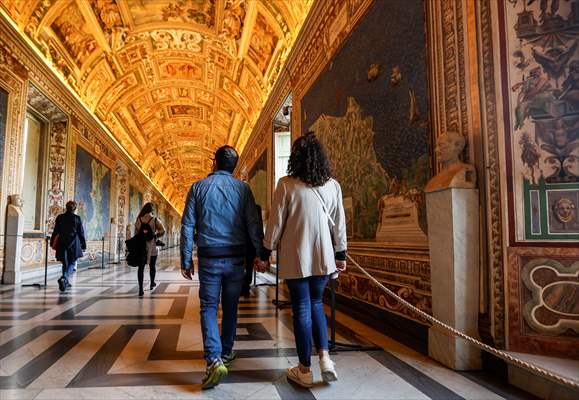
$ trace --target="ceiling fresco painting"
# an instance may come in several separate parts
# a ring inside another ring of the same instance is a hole
[[[181,210],[189,185],[209,172],[211,155],[217,147],[227,143],[242,150],[311,6],[312,0],[111,0],[0,0],[0,7],[41,52],[85,103],[106,126],[142,169],[165,194],[171,193],[170,201]]]

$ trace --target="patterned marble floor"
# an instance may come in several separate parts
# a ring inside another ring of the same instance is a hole
[[[528,399],[532,397],[512,387],[498,383],[482,373],[456,373],[445,368],[428,358],[338,312],[338,340],[342,342],[376,344],[385,350],[379,351],[338,353],[334,357],[341,380],[331,385],[323,385],[314,361],[314,377],[319,383],[308,391],[287,382],[284,369],[297,362],[294,346],[289,309],[277,312],[271,303],[274,288],[263,286],[252,289],[252,296],[240,303],[236,350],[239,357],[226,380],[215,389],[201,392],[200,383],[204,369],[199,318],[198,282],[186,282],[180,277],[175,250],[161,253],[157,278],[160,287],[153,293],[145,292],[145,298],[137,298],[136,271],[123,265],[110,265],[105,269],[83,269],[75,273],[72,290],[60,295],[54,278],[47,289],[24,287],[0,286],[0,399],[238,399]]]

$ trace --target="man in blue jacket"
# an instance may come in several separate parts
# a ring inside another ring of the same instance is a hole
[[[235,357],[233,347],[236,331],[238,302],[244,278],[244,262],[247,248],[251,246],[258,250],[262,247],[263,232],[260,226],[253,195],[248,185],[232,176],[239,158],[235,149],[230,146],[223,146],[216,151],[213,163],[213,173],[192,185],[187,198],[182,219],[181,232],[181,272],[185,278],[191,280],[194,269],[192,257],[193,246],[196,245],[199,265],[199,288],[201,321],[204,349],[204,356],[207,362],[207,370],[202,382],[202,388],[207,389],[216,386],[225,375]],[[217,317],[220,296],[222,300],[222,332],[220,338]]]

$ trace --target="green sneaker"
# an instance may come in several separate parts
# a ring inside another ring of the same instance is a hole
[[[223,363],[227,369],[231,369],[230,368],[237,357],[237,354],[233,351],[231,351],[231,353],[227,355],[222,356],[221,358],[223,362]]]
[[[222,359],[216,359],[207,367],[205,375],[202,381],[201,389],[209,389],[214,387],[219,384],[222,378],[226,376],[228,372],[227,369],[221,360]]]

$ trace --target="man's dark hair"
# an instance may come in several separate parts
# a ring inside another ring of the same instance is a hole
[[[293,143],[287,170],[288,175],[299,179],[303,182],[314,187],[324,185],[332,176],[331,166],[325,150],[323,146],[313,132],[309,132],[300,137]]]
[[[233,173],[238,161],[239,157],[237,152],[232,146],[226,145],[219,148],[215,153],[215,160],[216,166],[218,170],[224,170]]]
[[[73,212],[77,209],[77,203],[74,201],[68,201],[66,204],[66,212],[72,213]]]

